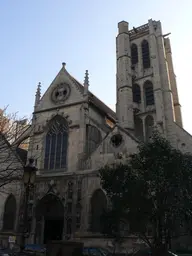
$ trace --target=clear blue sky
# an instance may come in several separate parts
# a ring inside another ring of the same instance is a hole
[[[130,27],[145,24],[151,18],[162,21],[164,33],[172,32],[171,39],[175,70],[177,77],[179,91],[185,128],[192,134],[192,123],[191,119],[192,97],[191,66],[192,53],[191,49],[192,35],[192,19],[191,15],[192,9],[192,0],[163,0],[159,1],[149,0],[58,0],[17,0],[0,0],[0,31],[1,35],[0,44],[0,80],[1,84],[0,103],[0,108],[9,105],[9,112],[14,112],[18,111],[20,116],[30,115],[33,110],[35,92],[38,81],[42,82],[43,93],[50,84],[60,69],[62,62],[66,62],[68,71],[79,80],[83,82],[85,70],[88,69],[90,74],[90,90],[109,105],[114,108],[115,104],[115,76],[116,70],[115,53],[115,37],[117,33],[117,23],[122,20],[126,20],[130,23]]]

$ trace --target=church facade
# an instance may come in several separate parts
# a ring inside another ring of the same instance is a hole
[[[150,137],[155,126],[175,147],[185,152],[192,152],[192,137],[183,129],[181,111],[173,65],[171,47],[169,38],[163,34],[160,21],[149,20],[147,24],[130,30],[127,22],[123,21],[118,24],[118,34],[116,40],[116,62],[117,66],[116,81],[116,113],[89,91],[89,82],[88,71],[86,71],[84,83],[80,83],[67,71],[65,63],[45,93],[41,97],[40,83],[37,89],[32,123],[31,127],[17,140],[18,145],[29,136],[30,142],[28,152],[28,158],[34,158],[38,170],[36,184],[30,198],[29,236],[26,242],[42,244],[50,240],[70,239],[78,237],[87,241],[88,237],[97,237],[101,230],[100,217],[101,213],[108,203],[105,193],[101,188],[100,181],[97,170],[106,164],[110,164],[116,159],[128,158],[129,154],[137,151],[138,144],[142,141],[147,141]]]

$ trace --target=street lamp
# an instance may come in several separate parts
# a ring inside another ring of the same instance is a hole
[[[28,221],[28,204],[30,192],[30,189],[34,187],[34,183],[35,183],[37,169],[34,164],[34,159],[30,158],[28,163],[24,168],[23,180],[24,184],[25,194],[24,206],[23,219],[23,226],[21,244],[21,248],[24,249],[25,245],[25,239],[27,231]]]

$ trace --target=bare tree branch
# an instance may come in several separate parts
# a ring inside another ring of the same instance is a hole
[[[17,117],[17,113],[11,114],[7,114],[7,108],[3,109],[5,110],[0,110],[0,188],[1,188],[10,183],[17,182],[22,179],[23,173],[23,165],[25,164],[17,153],[17,147],[13,146],[12,146],[15,140],[29,127],[29,123],[27,119],[25,118],[19,118]]]

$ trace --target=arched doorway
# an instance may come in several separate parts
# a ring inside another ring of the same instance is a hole
[[[91,232],[97,233],[101,233],[103,230],[102,222],[101,220],[102,216],[107,208],[107,200],[106,196],[102,190],[101,189],[97,189],[93,194],[91,198],[91,221],[90,226]]]
[[[42,198],[37,205],[36,209],[36,213],[37,225],[36,230],[37,236],[41,236],[41,240],[45,245],[48,241],[53,240],[61,240],[62,238],[64,223],[64,208],[63,204],[59,198],[56,195],[52,194],[48,194]]]
[[[16,213],[16,200],[14,196],[14,195],[10,194],[12,195],[9,195],[5,203],[3,219],[3,230],[5,231],[9,231],[14,230],[15,225]]]

